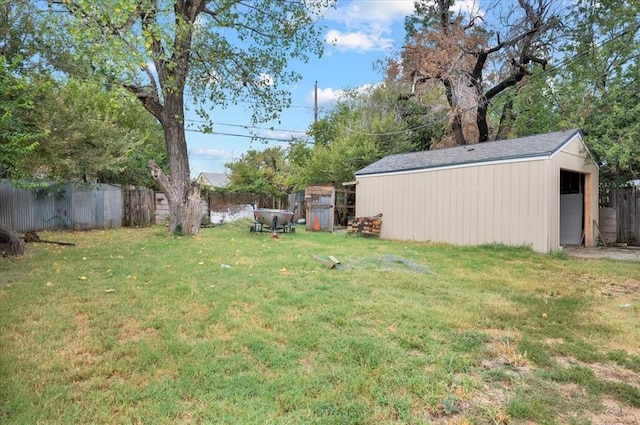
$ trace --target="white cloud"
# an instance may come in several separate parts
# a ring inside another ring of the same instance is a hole
[[[378,32],[370,32],[368,33],[360,31],[356,32],[346,33],[334,29],[329,31],[325,38],[325,42],[332,45],[342,51],[349,51],[366,52],[374,50],[386,50],[393,47],[394,39],[382,37],[382,34]]]
[[[414,11],[414,0],[353,0],[349,1],[340,1],[336,8],[328,10],[325,15],[326,21],[335,23],[334,27],[328,31],[324,41],[342,52],[351,51],[362,53],[373,51],[383,51],[391,49],[396,41],[401,41],[389,37],[392,25],[403,21],[405,17],[411,15]],[[452,10],[456,13],[461,13],[467,15],[484,15],[479,5],[479,0],[456,0]]]
[[[204,157],[208,159],[220,159],[227,160],[233,158],[233,153],[229,151],[221,150],[206,148],[196,148],[191,152],[193,156]]]
[[[333,104],[341,98],[346,93],[341,89],[335,90],[331,88],[326,88],[324,89],[318,88],[317,95],[318,93],[318,106],[321,107]],[[314,104],[315,96],[314,90],[307,95],[307,104]]]
[[[362,94],[368,92],[377,86],[377,84],[363,84],[361,86],[347,90],[340,89],[336,90],[330,87],[322,89],[323,88],[318,88],[318,104],[319,108],[327,107],[331,106],[337,102],[345,99],[348,93],[354,92]],[[313,105],[315,96],[314,91],[310,91],[306,97],[306,104]]]
[[[325,41],[341,51],[355,51],[361,53],[372,51],[388,50],[393,47],[395,40],[387,36],[391,33],[391,25],[402,20],[406,16],[412,13],[414,8],[413,0],[383,0],[371,1],[353,0],[345,3],[340,2],[338,7],[327,12],[324,18],[329,22],[335,23],[340,29],[335,28],[330,29],[325,37]]]
[[[268,74],[264,73],[260,73],[257,82],[258,85],[269,86],[273,86],[274,84],[274,80],[272,76]]]

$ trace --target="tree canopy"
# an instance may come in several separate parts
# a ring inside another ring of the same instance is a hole
[[[169,201],[169,232],[197,233],[200,224],[199,203],[199,189],[191,184],[185,132],[185,94],[195,100],[200,117],[207,122],[204,127],[211,128],[210,111],[216,107],[224,107],[243,99],[249,99],[253,107],[252,122],[261,122],[274,119],[289,102],[288,84],[300,79],[299,75],[287,69],[288,60],[307,60],[310,54],[320,54],[322,49],[315,17],[330,2],[313,0],[302,1],[276,0],[251,1],[173,0],[106,0],[99,2],[87,0],[49,0],[39,2],[48,12],[48,37],[56,47],[69,43],[69,52],[76,59],[89,61],[92,68],[108,82],[120,85],[136,96],[146,110],[158,120],[163,127],[168,159],[168,174],[152,162],[152,174]]]
[[[477,11],[472,10],[455,14],[451,11],[455,0],[420,0],[415,2],[415,13],[406,19],[407,41],[401,52],[399,60],[391,59],[388,65],[388,78],[397,80],[409,86],[408,94],[414,95],[425,87],[428,82],[437,81],[443,85],[449,107],[449,118],[447,129],[457,144],[486,141],[492,139],[489,117],[489,108],[493,99],[508,88],[520,83],[533,72],[534,65],[546,66],[553,48],[552,39],[561,22],[551,0],[518,0],[518,7],[503,3],[486,9],[496,11],[497,15],[486,19]],[[500,25],[496,30],[486,22],[494,18]]]
[[[0,178],[8,178],[22,176],[18,164],[20,160],[34,151],[42,137],[46,135],[46,131],[41,130],[31,117],[35,108],[34,100],[38,91],[32,87],[22,78],[15,74],[15,64],[7,62],[5,56],[0,56]]]
[[[87,64],[39,42],[42,38],[41,25],[33,11],[33,3],[23,0],[0,4],[3,13],[0,22],[0,144],[0,177],[12,179],[78,180],[154,186],[146,162],[152,158],[162,164],[167,164],[161,129],[156,120],[145,112],[143,108],[122,89],[101,83]]]
[[[290,163],[287,159],[287,151],[281,147],[270,147],[261,151],[250,149],[237,160],[225,165],[230,171],[231,181],[229,187],[231,191],[257,194],[278,199],[292,192],[294,188],[292,177],[292,169]]]

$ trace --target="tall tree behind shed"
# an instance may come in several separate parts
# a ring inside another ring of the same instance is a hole
[[[308,60],[308,53],[321,54],[319,28],[315,25],[315,17],[330,1],[250,0],[103,0],[43,0],[37,2],[46,21],[46,35],[55,46],[62,46],[61,37],[70,46],[69,50],[79,60],[89,60],[98,75],[104,76],[109,83],[120,84],[132,93],[163,126],[169,166],[168,174],[154,163],[150,163],[153,177],[167,197],[169,204],[169,233],[197,234],[200,225],[199,188],[191,185],[185,129],[185,98],[187,94],[196,102],[198,115],[205,121],[200,130],[211,132],[213,124],[209,112],[216,107],[226,107],[243,99],[251,99],[253,109],[252,124],[277,118],[280,111],[291,103],[286,86],[299,79],[300,75],[286,70],[289,59]]]
[[[398,60],[389,60],[388,78],[406,83],[412,96],[419,95],[420,91],[435,81],[441,84],[445,92],[449,108],[449,118],[446,124],[447,131],[458,145],[477,141],[482,142],[490,140],[489,108],[493,99],[507,89],[523,83],[536,64],[545,67],[550,58],[555,31],[561,27],[560,17],[552,8],[553,0],[518,0],[517,5],[513,2],[496,2],[487,5],[487,10],[496,12],[490,19],[483,10],[453,11],[454,0],[416,0],[415,13],[406,19],[407,40]]]

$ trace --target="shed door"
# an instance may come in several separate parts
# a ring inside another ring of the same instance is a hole
[[[560,245],[581,245],[583,240],[584,222],[584,174],[561,170],[560,183]]]

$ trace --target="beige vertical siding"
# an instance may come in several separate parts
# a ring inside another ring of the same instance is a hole
[[[559,228],[560,216],[559,205],[560,169],[587,174],[588,191],[585,195],[586,204],[586,230],[585,239],[587,246],[593,244],[593,220],[598,220],[598,169],[589,158],[581,138],[577,134],[564,148],[550,158],[540,158],[396,173],[357,176],[356,216],[370,216],[383,213],[382,237],[387,239],[444,242],[462,245],[474,245],[488,243],[501,243],[511,245],[527,245],[540,252],[547,252],[559,249]]]
[[[356,208],[358,217],[384,213],[381,237],[392,239],[446,242],[464,245],[471,245],[494,242],[515,245],[530,245],[539,250],[547,250],[546,232],[540,231],[546,220],[545,202],[547,191],[545,176],[546,168],[545,160],[480,165],[425,171],[358,177]]]

